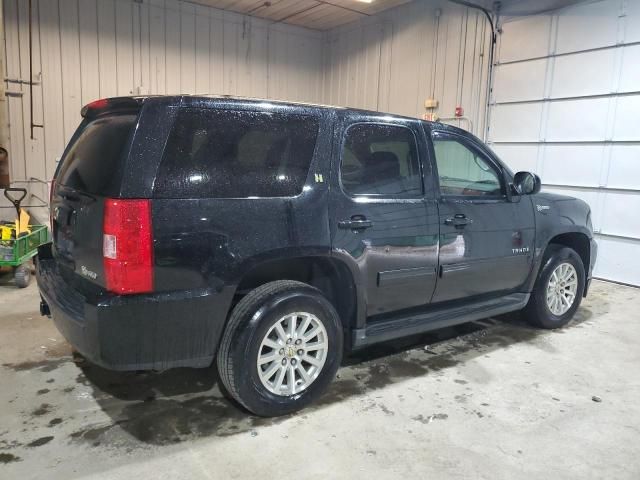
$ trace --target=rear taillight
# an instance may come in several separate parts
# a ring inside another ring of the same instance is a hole
[[[103,259],[107,290],[120,294],[132,294],[149,292],[153,290],[153,249],[151,215],[151,205],[150,200],[106,199],[104,207],[103,248]]]

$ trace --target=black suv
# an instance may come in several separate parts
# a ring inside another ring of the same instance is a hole
[[[571,319],[587,290],[596,255],[589,207],[581,200],[540,192],[540,178],[528,172],[512,173],[487,146],[467,132],[446,125],[368,111],[225,97],[166,96],[99,100],[84,107],[82,123],[66,148],[53,182],[51,200],[53,243],[40,248],[37,270],[43,314],[52,316],[57,327],[73,346],[90,361],[110,369],[131,370],[210,366],[215,359],[225,388],[240,404],[258,415],[278,415],[297,410],[319,396],[337,372],[344,351],[447,326],[523,309],[529,321],[545,329],[563,326]]]

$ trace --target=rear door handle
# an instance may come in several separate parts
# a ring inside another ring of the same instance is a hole
[[[444,220],[445,225],[453,226],[457,228],[463,228],[468,224],[472,223],[472,220],[468,218],[463,214],[456,214],[452,217],[450,217]]]
[[[342,229],[359,230],[363,230],[372,227],[373,225],[372,221],[368,220],[365,216],[355,215],[357,216],[352,216],[350,220],[339,221],[338,226]]]

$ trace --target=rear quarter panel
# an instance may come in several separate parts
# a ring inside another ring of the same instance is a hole
[[[207,288],[218,290],[237,286],[243,275],[262,262],[273,259],[311,255],[328,255],[330,242],[328,230],[326,188],[306,192],[295,198],[250,199],[157,199],[152,202],[155,262],[155,290],[162,291]]]
[[[330,255],[330,239],[328,217],[328,182],[330,171],[331,139],[334,114],[331,110],[319,111],[302,107],[277,107],[278,111],[297,113],[311,113],[319,116],[320,124],[316,145],[303,190],[299,195],[291,197],[257,198],[154,198],[152,204],[152,212],[154,237],[155,291],[166,291],[205,288],[234,290],[245,274],[264,261],[310,255]],[[205,108],[256,109],[265,108],[250,102],[227,104],[223,101],[211,104],[186,98],[184,102],[191,102],[193,106]],[[162,158],[161,151],[156,158]]]

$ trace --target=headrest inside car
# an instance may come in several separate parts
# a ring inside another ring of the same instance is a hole
[[[370,154],[366,161],[364,174],[367,181],[387,181],[398,178],[400,175],[400,163],[398,157],[392,152],[381,151]]]

